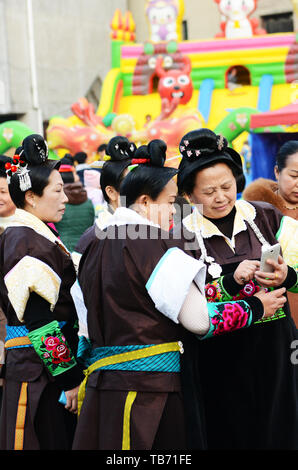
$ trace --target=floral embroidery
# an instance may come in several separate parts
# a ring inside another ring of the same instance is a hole
[[[248,312],[238,303],[224,304],[223,307],[218,306],[218,310],[216,315],[212,318],[211,322],[214,327],[213,335],[219,335],[239,329],[243,328],[248,324],[249,316]]]
[[[241,300],[252,296],[258,292],[260,291],[260,287],[255,281],[251,280],[250,280],[236,296],[233,296],[233,300]]]
[[[53,376],[57,375],[76,365],[76,361],[69,348],[65,338],[60,329],[57,322],[55,321],[36,330],[31,331],[28,336],[32,343],[36,352],[43,361],[45,365]]]
[[[220,277],[220,278],[209,283],[205,285],[205,293],[207,301],[208,302],[219,302],[228,301],[232,300],[232,296],[229,295],[226,291],[223,286],[223,277]]]
[[[58,337],[49,336],[44,342],[45,345],[47,350],[50,351],[54,349],[56,349],[57,345],[60,344],[60,341]]]

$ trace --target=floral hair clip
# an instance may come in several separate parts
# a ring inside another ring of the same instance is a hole
[[[219,150],[221,151],[224,147],[225,141],[224,142],[224,138],[221,134],[217,143],[218,149]]]
[[[21,151],[20,155],[14,155],[14,156],[12,160],[12,164],[8,162],[8,163],[5,164],[7,179],[8,184],[10,184],[11,178],[13,174],[17,174],[19,178],[19,184],[21,191],[25,192],[26,191],[32,187],[31,178],[30,180],[29,171],[27,168],[27,165],[25,161],[21,160],[21,156],[22,152]]]

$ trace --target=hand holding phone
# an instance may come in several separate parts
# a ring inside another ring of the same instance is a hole
[[[282,285],[286,278],[288,273],[288,267],[280,254],[280,245],[278,244],[263,250],[262,254],[260,270],[255,272],[255,279],[261,286],[266,287],[278,287]]]
[[[269,246],[263,246],[262,249],[260,271],[268,273],[273,273],[274,271],[274,267],[266,262],[270,259],[276,262],[277,264],[280,253],[280,248],[281,250],[280,244],[275,244],[277,245]]]

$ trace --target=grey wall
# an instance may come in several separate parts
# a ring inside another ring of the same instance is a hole
[[[99,76],[103,80],[110,67],[110,22],[117,7],[126,12],[127,0],[32,0],[32,4],[35,45],[36,69],[39,102],[43,120],[47,120],[54,115],[60,115],[66,117],[72,114],[70,107],[78,98],[85,95],[93,81]],[[32,84],[31,79],[28,28],[26,0],[0,0],[0,80],[6,82],[6,100],[8,100],[8,109],[4,112],[17,113],[26,113],[23,119],[27,125],[36,128],[36,114],[32,108]],[[0,103],[0,113],[3,114],[2,109]]]

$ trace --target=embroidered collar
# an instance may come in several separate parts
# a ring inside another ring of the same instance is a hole
[[[44,237],[53,243],[59,245],[61,249],[69,255],[70,254],[66,247],[61,241],[52,231],[47,225],[38,218],[29,212],[22,209],[16,209],[14,216],[0,218],[0,229],[2,233],[6,228],[11,227],[27,227],[33,229],[35,232]]]
[[[160,226],[152,222],[148,219],[143,217],[133,210],[127,208],[121,207],[117,208],[113,215],[102,225],[102,230],[110,226],[118,226],[131,224],[136,225],[148,225],[160,228]]]
[[[186,228],[191,232],[196,232],[199,228],[203,238],[210,238],[215,235],[223,237],[228,240],[212,222],[204,217],[198,210],[194,210],[190,215],[183,219],[183,223]],[[254,220],[256,216],[256,212],[254,207],[251,204],[244,200],[237,200],[235,204],[236,209],[236,213],[234,223],[234,227],[232,236],[231,240],[233,240],[236,235],[241,232],[247,230],[247,226],[245,221],[250,220]]]

